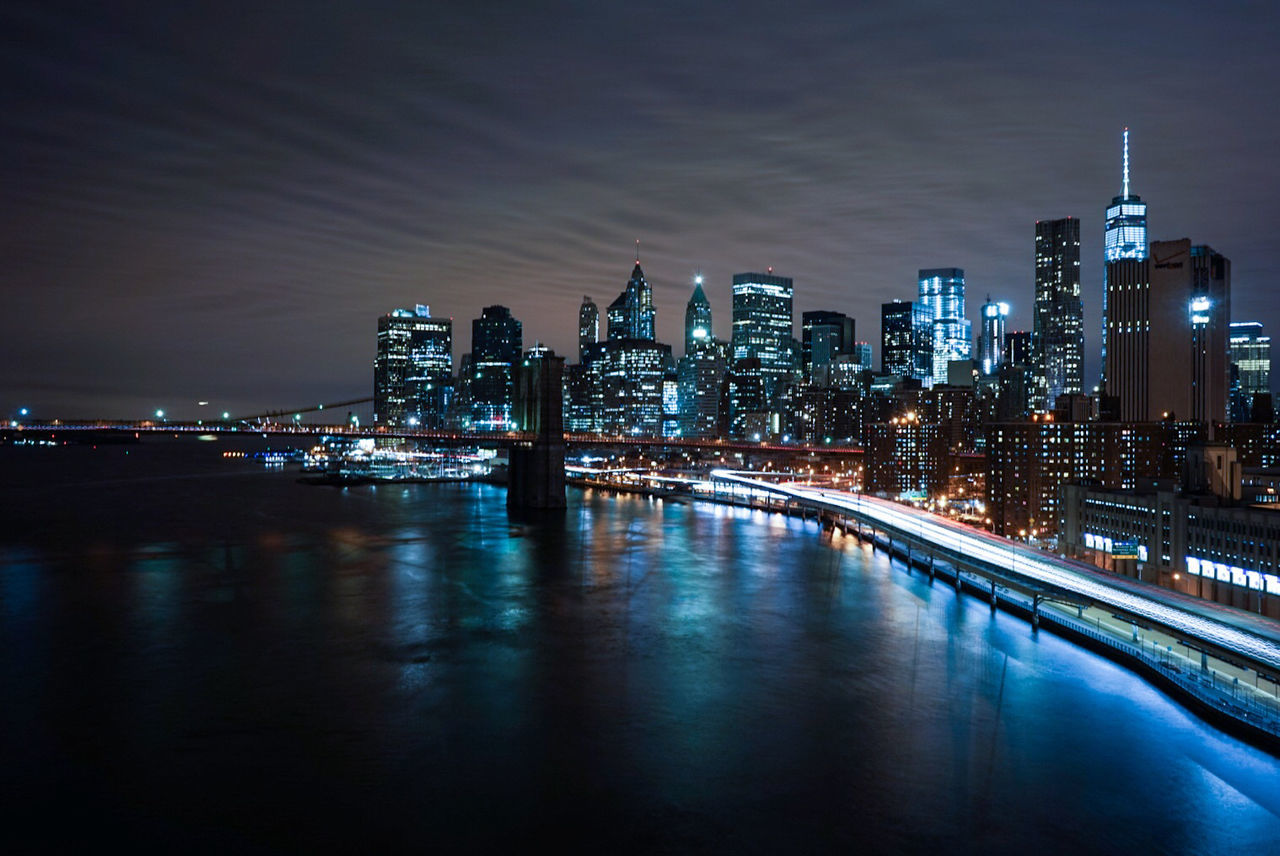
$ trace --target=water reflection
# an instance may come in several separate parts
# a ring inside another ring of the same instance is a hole
[[[152,848],[191,842],[298,849],[340,846],[402,849],[406,841],[475,850],[528,845],[531,836],[608,850],[822,850],[1022,852],[1030,848],[1264,853],[1280,832],[1280,763],[1209,729],[1126,671],[906,569],[851,537],[821,533],[816,524],[758,511],[573,491],[566,514],[533,523],[508,516],[501,490],[473,484],[338,490],[300,486],[284,475],[212,479],[197,493],[172,480],[149,480],[130,519],[98,508],[117,489],[109,483],[82,493],[84,529],[6,546],[0,580],[0,673],[9,702],[0,713],[5,792],[23,795],[6,808],[13,836],[37,834],[25,816],[56,809],[69,820],[54,842],[74,848],[102,835]]]

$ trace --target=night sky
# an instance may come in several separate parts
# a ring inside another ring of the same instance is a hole
[[[659,338],[680,348],[683,312],[695,271],[705,274],[718,336],[728,337],[730,275],[769,266],[795,280],[796,310],[845,310],[879,357],[879,303],[914,296],[918,267],[964,267],[971,319],[987,293],[1012,303],[1014,328],[1030,328],[1034,220],[1072,215],[1082,220],[1088,383],[1097,380],[1103,208],[1120,190],[1120,130],[1131,127],[1132,189],[1149,203],[1152,239],[1193,238],[1232,259],[1234,320],[1260,320],[1280,334],[1280,299],[1275,280],[1280,124],[1280,13],[1272,3],[726,3],[136,3],[99,1],[83,5],[6,3],[0,17],[3,107],[0,111],[0,411],[26,405],[51,416],[140,415],[162,406],[175,416],[293,406],[370,395],[377,315],[421,302],[455,321],[455,354],[470,349],[470,322],[487,303],[505,303],[524,324],[526,346],[538,339],[576,358],[576,311],[584,293],[604,308],[626,284],[636,237],[657,304]]]

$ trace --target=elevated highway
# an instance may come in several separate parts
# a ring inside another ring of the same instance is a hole
[[[1040,602],[1048,600],[1084,606],[1099,606],[1142,627],[1154,627],[1227,662],[1242,662],[1275,680],[1280,678],[1280,625],[1271,620],[1183,594],[1103,572],[1082,563],[1062,559],[898,503],[830,489],[766,481],[755,475],[716,469],[711,480],[781,497],[792,503],[876,529],[923,555],[937,556],[1003,585],[1030,594]]]

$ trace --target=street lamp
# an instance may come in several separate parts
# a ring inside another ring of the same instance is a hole
[[[158,409],[154,412],[157,419],[164,419],[165,414],[163,409]]]

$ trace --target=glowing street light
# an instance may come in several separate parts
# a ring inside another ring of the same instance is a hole
[[[155,410],[155,415],[157,419],[163,419],[165,415],[164,410],[160,409]]]

